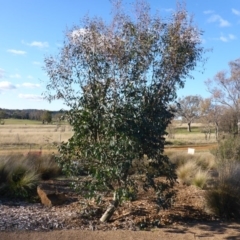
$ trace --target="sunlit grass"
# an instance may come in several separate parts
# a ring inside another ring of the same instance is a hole
[[[204,188],[206,184],[208,179],[209,179],[208,173],[207,171],[199,170],[198,170],[195,175],[194,175],[192,179],[191,184],[198,187],[199,188],[203,189]]]

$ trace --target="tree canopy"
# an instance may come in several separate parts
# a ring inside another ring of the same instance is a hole
[[[188,131],[191,132],[191,123],[195,120],[200,117],[200,110],[199,106],[202,100],[201,96],[197,95],[190,95],[183,98],[179,98],[178,102],[179,106],[178,110],[176,111],[178,112],[177,115],[181,117],[183,121],[187,122],[188,126]]]
[[[79,26],[75,26],[67,31],[65,41],[57,56],[50,56],[45,58],[45,69],[49,78],[45,95],[48,100],[63,99],[65,103],[70,109],[66,115],[75,133],[68,142],[60,144],[58,162],[63,165],[63,170],[71,174],[75,172],[76,161],[86,170],[91,180],[80,181],[76,187],[84,191],[88,197],[96,196],[99,202],[103,192],[109,191],[113,193],[114,202],[107,217],[100,218],[103,222],[111,217],[113,209],[124,199],[131,199],[136,198],[140,180],[142,187],[147,191],[149,187],[156,191],[159,203],[163,207],[172,195],[168,191],[174,184],[176,177],[173,165],[169,162],[168,157],[163,154],[165,139],[165,130],[175,114],[168,104],[177,98],[176,92],[178,88],[183,88],[190,71],[194,69],[198,61],[202,59],[203,48],[201,46],[200,37],[201,33],[193,23],[184,7],[179,5],[175,13],[167,20],[163,20],[157,15],[151,16],[149,5],[143,1],[137,1],[130,17],[121,6],[121,1],[115,1],[111,22],[107,23],[101,18],[83,18]],[[141,174],[137,181],[130,171],[133,167],[133,161],[137,162],[137,169]],[[167,181],[159,181],[159,176],[165,176]],[[148,157],[148,162],[143,162],[144,156]]]
[[[234,126],[232,131],[234,132],[238,131],[238,127],[237,124],[240,120],[240,58],[229,62],[230,74],[226,71],[219,71],[215,76],[213,79],[208,79],[206,82],[207,88],[208,86],[208,91],[212,94],[212,98],[217,102],[231,109],[232,110],[232,114],[230,115],[234,115],[233,120],[233,122],[232,120]]]

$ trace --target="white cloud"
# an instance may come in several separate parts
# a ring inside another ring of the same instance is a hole
[[[240,16],[240,11],[236,10],[237,9],[232,8],[232,13],[236,15]]]
[[[44,48],[50,47],[49,46],[48,42],[44,41],[46,42],[36,41],[34,41],[30,43],[28,43],[22,40],[22,42],[25,46],[26,45],[33,47]]]
[[[230,37],[228,38],[232,40],[236,39],[236,36],[232,34],[227,35]]]
[[[27,53],[25,51],[12,49],[9,49],[6,51],[17,55],[24,55]]]
[[[10,82],[6,81],[2,81],[1,83],[0,81],[0,90],[9,90],[16,89],[16,86],[14,85]]]
[[[32,79],[34,78],[30,75],[28,75],[27,77],[28,79]]]
[[[33,42],[28,45],[35,47],[44,48],[50,47],[49,46],[48,42],[33,41]]]
[[[222,33],[221,36],[219,39],[219,40],[224,42],[228,42],[232,40],[236,39],[236,36],[232,34],[228,34],[228,36],[224,36]]]
[[[23,87],[30,88],[39,88],[40,86],[40,84],[31,83],[27,82],[26,82],[22,84]]]
[[[41,63],[37,61],[36,61],[31,62],[35,65],[41,65]]]
[[[40,101],[38,100],[43,100],[43,97],[41,95],[27,94],[19,94],[19,96],[18,94],[19,98],[31,100],[35,100]]]
[[[21,75],[17,74],[12,74],[14,75],[10,75],[10,78],[17,78],[17,79],[21,78]]]
[[[207,14],[211,14],[215,12],[212,10],[206,10],[202,13]]]
[[[231,25],[227,20],[223,19],[220,15],[215,14],[211,16],[208,20],[208,22],[218,22],[220,27],[226,27]]]
[[[222,36],[219,38],[219,39],[224,42],[228,42],[228,39],[226,37]]]

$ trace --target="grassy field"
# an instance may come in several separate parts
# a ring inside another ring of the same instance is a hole
[[[34,120],[20,119],[13,119],[9,118],[11,119],[5,119],[4,121],[4,125],[26,125],[24,124],[31,125],[41,125],[42,123],[43,122]]]
[[[43,150],[47,150],[56,149],[56,145],[63,141],[67,141],[73,134],[71,126],[67,125],[58,125],[54,124],[44,125],[42,123],[34,121],[18,120],[10,119],[12,120],[6,121],[4,125],[0,125],[0,150],[12,150],[17,149],[15,150],[26,149],[36,149],[41,147]]]
[[[56,145],[63,141],[67,141],[73,134],[72,127],[66,124],[62,125],[53,124],[43,125],[41,121],[26,120],[14,119],[6,119],[4,125],[0,125],[0,151],[12,151],[16,150],[23,151],[29,151],[31,147],[31,149],[37,149],[42,148],[43,151],[48,151],[57,150]],[[192,124],[192,132],[187,132],[187,124],[177,124],[175,125],[173,137],[169,138],[167,135],[166,140],[168,144],[166,147],[183,147],[187,149],[188,146],[206,146],[202,150],[206,148],[207,149],[209,145],[216,143],[213,133],[209,140],[205,140],[205,135],[201,131],[202,125],[198,123],[196,124]]]

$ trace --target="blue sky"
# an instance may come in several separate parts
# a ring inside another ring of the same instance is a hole
[[[59,100],[50,104],[42,98],[41,94],[45,89],[45,84],[47,77],[44,71],[42,70],[44,58],[49,55],[56,54],[64,39],[64,32],[66,28],[79,24],[79,20],[86,14],[90,16],[100,16],[107,20],[110,19],[111,6],[109,0],[11,0],[0,0],[1,11],[0,20],[0,108],[17,109],[38,109],[59,110],[66,107]],[[195,80],[187,79],[184,89],[178,92],[179,97],[198,94],[204,97],[209,97],[209,94],[204,83],[208,78],[213,78],[216,73],[221,70],[228,70],[228,62],[240,58],[240,0],[185,0],[186,8],[190,14],[193,14],[195,22],[204,33],[202,37],[202,43],[205,48],[213,50],[204,55],[208,58],[203,74],[201,73],[203,69],[199,66],[192,74]],[[162,16],[166,16],[172,12],[176,6],[176,0],[149,0],[152,12],[158,11]],[[127,4],[131,1],[123,0]]]

